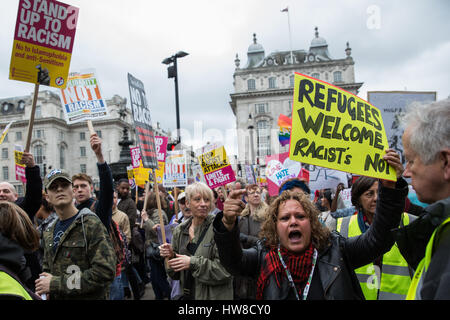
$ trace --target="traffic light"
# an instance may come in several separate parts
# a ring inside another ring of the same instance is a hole
[[[167,151],[174,151],[176,146],[176,143],[168,143],[167,147]]]

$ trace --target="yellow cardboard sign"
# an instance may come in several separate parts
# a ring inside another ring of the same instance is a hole
[[[149,175],[150,169],[146,168],[144,168],[141,159],[140,161],[140,165],[138,168],[134,168],[133,171],[136,185],[140,186],[145,185],[148,180],[149,182]]]
[[[39,1],[19,0],[19,3],[10,67],[9,79],[28,82],[60,88],[65,88],[67,80],[76,30],[79,9],[73,6],[54,0],[50,1],[46,0]]]
[[[155,170],[156,180],[158,184],[162,184],[163,182],[164,173],[165,167],[165,162],[159,161],[158,162],[158,169]]]
[[[382,159],[388,146],[388,141],[386,136],[381,113],[378,109],[362,99],[344,90],[322,81],[295,72],[295,85],[294,89],[291,138],[289,154],[289,158],[296,161],[361,175],[395,181],[396,177],[395,169]]]
[[[226,153],[224,146],[220,147],[204,153],[198,156],[198,160],[203,170],[203,173],[206,174],[216,170],[221,169],[230,165]]]

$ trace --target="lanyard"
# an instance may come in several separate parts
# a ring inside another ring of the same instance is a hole
[[[314,249],[314,252],[312,260],[312,268],[302,295],[302,300],[306,300],[310,288],[311,282],[313,275],[317,259],[318,253],[316,249]],[[298,291],[296,288],[295,284],[289,271],[281,255],[280,248],[280,244],[278,244],[278,255],[282,264],[284,268],[291,287],[293,288],[296,296],[297,300],[301,300],[300,299],[298,295]]]

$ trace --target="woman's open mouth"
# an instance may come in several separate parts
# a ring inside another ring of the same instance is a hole
[[[302,237],[302,233],[300,231],[296,230],[294,230],[289,233],[288,237],[291,242],[298,242],[300,241]]]

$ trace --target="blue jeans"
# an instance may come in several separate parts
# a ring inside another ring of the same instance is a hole
[[[124,292],[122,283],[121,274],[115,278],[110,287],[110,300],[124,300]]]

